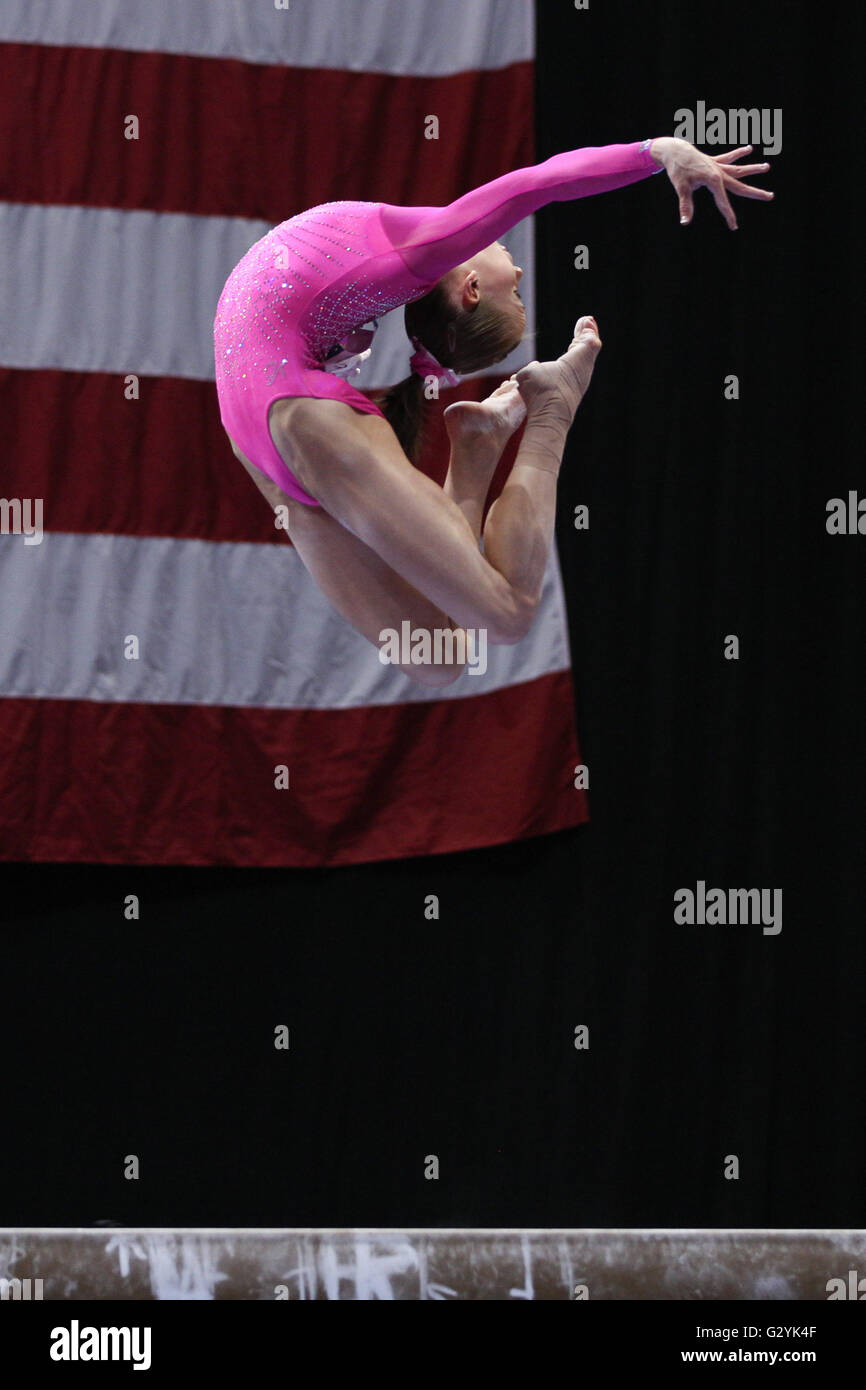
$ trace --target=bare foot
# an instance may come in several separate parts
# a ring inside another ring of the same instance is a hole
[[[443,413],[446,427],[452,446],[487,444],[501,452],[508,440],[526,416],[527,408],[518,388],[515,377],[511,377],[497,388],[483,402],[463,401],[450,404]]]
[[[591,316],[582,316],[575,325],[573,338],[568,350],[555,361],[530,363],[515,375],[522,396],[531,414],[541,410],[555,414],[560,413],[572,419],[589,385],[596,358],[602,346],[596,322]]]

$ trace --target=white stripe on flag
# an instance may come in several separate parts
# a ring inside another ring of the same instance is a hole
[[[364,0],[290,0],[282,9],[272,0],[4,0],[0,12],[0,40],[55,45],[166,52],[297,67],[438,76],[476,69],[498,69],[534,56],[534,7],[530,0]],[[314,112],[311,119],[339,119],[338,113]]]
[[[5,247],[0,320],[3,325],[2,366],[30,369],[58,369],[201,379],[214,379],[213,322],[217,302],[227,276],[252,244],[269,230],[269,224],[252,219],[97,208],[0,203],[0,243]],[[388,385],[407,376],[410,348],[403,324],[402,308],[382,319],[372,354],[360,375],[348,379],[362,389]],[[504,240],[526,273],[520,289],[527,306],[528,332],[534,328],[533,223],[530,217],[509,232]],[[531,338],[526,340],[496,370],[508,375],[533,358]]]
[[[377,650],[335,613],[289,546],[46,532],[40,545],[27,545],[20,535],[0,536],[0,696],[241,706],[332,709],[436,699],[458,699],[525,682],[570,665],[562,587],[556,555],[549,562],[539,613],[526,639],[514,646],[488,647],[486,674],[464,674],[449,687],[433,692],[379,661]],[[125,660],[124,641],[130,634],[138,637],[141,659]],[[50,525],[50,502],[43,522]]]

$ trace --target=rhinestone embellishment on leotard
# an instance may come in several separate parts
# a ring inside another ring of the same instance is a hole
[[[377,257],[367,233],[376,204],[346,201],[322,204],[278,225],[252,247],[228,278],[219,302],[214,326],[217,380],[231,380],[243,391],[256,377],[272,383],[292,360],[297,366],[319,367],[349,333],[425,292],[415,277],[389,282],[386,294],[371,262]]]

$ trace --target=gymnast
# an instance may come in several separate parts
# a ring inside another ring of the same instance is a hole
[[[214,316],[216,379],[222,421],[233,451],[273,508],[283,507],[289,538],[320,589],[345,619],[374,644],[407,621],[420,630],[485,630],[489,643],[515,644],[527,633],[537,609],[554,532],[557,480],[566,439],[602,344],[594,317],[579,317],[570,346],[557,360],[527,364],[482,402],[455,402],[444,411],[451,459],[443,488],[417,470],[425,377],[449,384],[503,360],[523,338],[527,319],[518,288],[523,271],[497,239],[540,206],[615,189],[665,170],[677,194],[681,223],[693,220],[693,190],[706,186],[731,230],[737,225],[728,194],[766,200],[773,194],[741,180],[769,169],[767,164],[737,164],[751,145],[710,157],[680,138],[662,138],[563,152],[535,166],[514,170],[440,207],[349,201],[327,202],[284,221],[253,245],[229,275]],[[366,357],[378,317],[402,305],[413,350],[408,378],[374,401],[341,375]],[[402,664],[405,674],[433,688],[449,684],[465,669],[457,641],[439,664]],[[524,434],[503,490],[482,522],[489,486],[505,444],[525,418]]]

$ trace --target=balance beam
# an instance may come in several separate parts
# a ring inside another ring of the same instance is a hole
[[[60,1300],[510,1300],[823,1300],[866,1296],[866,1234],[863,1230],[489,1229],[196,1229],[195,1228],[0,1228],[0,1298]]]

